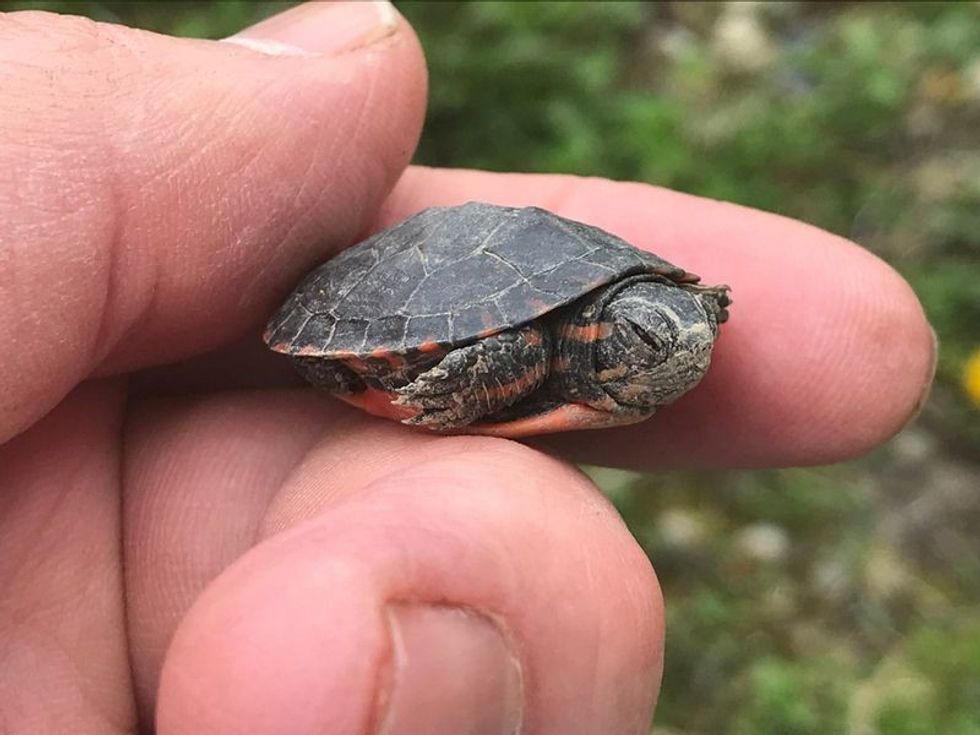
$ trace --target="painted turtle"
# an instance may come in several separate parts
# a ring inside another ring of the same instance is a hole
[[[473,202],[461,206],[429,208],[345,251],[311,272],[272,318],[263,337],[272,350],[291,356],[297,369],[310,382],[371,413],[433,430],[512,436],[626,424],[641,421],[697,384],[707,371],[719,324],[727,319],[728,286],[698,286],[699,278],[602,230],[537,208],[513,208]]]

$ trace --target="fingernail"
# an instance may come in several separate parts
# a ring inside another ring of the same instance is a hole
[[[394,657],[390,691],[382,705],[384,713],[380,730],[381,735],[422,735],[430,733],[453,733],[457,735],[516,735],[521,727],[523,700],[521,668],[501,629],[487,617],[455,607],[434,605],[394,605],[388,610]]]
[[[399,15],[389,0],[353,0],[349,1],[319,1],[304,3],[271,17],[224,40],[274,55],[338,54],[369,46],[393,34],[397,30]]]

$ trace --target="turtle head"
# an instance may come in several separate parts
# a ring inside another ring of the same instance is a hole
[[[614,412],[649,414],[657,407],[671,402],[696,385],[708,370],[713,346],[718,334],[719,324],[727,319],[726,307],[730,304],[727,287],[711,288],[656,279],[637,281],[617,291],[602,307],[598,318],[599,330],[593,348],[594,371],[591,377],[592,406]]]

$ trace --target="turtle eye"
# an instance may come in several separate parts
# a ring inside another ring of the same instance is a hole
[[[664,344],[652,330],[643,327],[632,320],[626,320],[627,326],[640,341],[650,347],[653,352],[659,352],[664,349]]]
[[[657,309],[646,303],[632,299],[623,300],[607,311],[604,317],[611,326],[609,336],[596,344],[596,363],[600,370],[615,369],[621,377],[648,373],[669,360],[673,343],[673,337],[670,324]]]

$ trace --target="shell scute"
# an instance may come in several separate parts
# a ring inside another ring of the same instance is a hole
[[[435,340],[435,335],[440,335],[440,339],[444,339],[444,335],[450,334],[450,316],[447,312],[442,314],[431,314],[412,316],[408,318],[407,329],[411,331],[413,335],[420,335],[419,339],[420,343],[429,340]]]
[[[568,261],[582,258],[595,250],[595,246],[582,239],[578,234],[555,224],[555,216],[541,209],[529,208],[517,211],[518,215],[513,218],[508,229],[499,232],[487,243],[486,252],[499,258],[527,278],[546,272]]]
[[[387,349],[386,345],[404,342],[410,318],[399,314],[381,316],[369,322],[366,334],[367,346],[378,345],[373,351]]]
[[[402,308],[409,313],[443,313],[457,311],[462,305],[486,303],[512,283],[517,275],[508,265],[497,259],[477,254],[448,263],[422,280]]]
[[[489,332],[499,331],[498,325],[507,321],[506,317],[495,303],[491,301],[480,303],[465,307],[453,315],[451,336],[453,341],[460,341]]]

